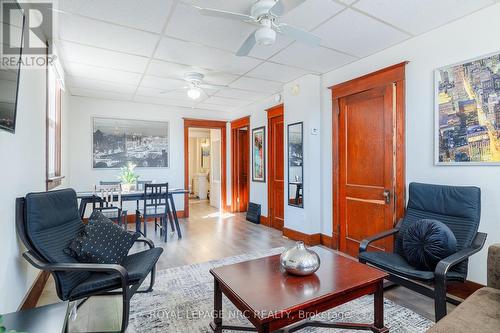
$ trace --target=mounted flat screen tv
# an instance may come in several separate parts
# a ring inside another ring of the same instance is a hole
[[[16,8],[9,10],[9,15],[4,14],[1,18],[1,33],[0,37],[2,42],[1,61],[8,57],[8,67],[0,63],[0,128],[8,131],[14,133],[16,124],[17,102],[19,83],[23,37],[24,25],[24,16],[20,7],[16,4]],[[12,49],[17,49],[16,53],[11,53]],[[10,47],[10,51],[6,50]]]

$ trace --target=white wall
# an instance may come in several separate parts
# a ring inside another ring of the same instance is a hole
[[[171,107],[141,103],[125,102],[72,96],[70,100],[71,113],[69,126],[71,151],[70,170],[71,177],[70,186],[79,191],[90,190],[93,184],[98,184],[100,180],[114,180],[119,172],[117,169],[101,170],[92,169],[91,157],[92,153],[92,117],[103,117],[160,121],[168,121],[170,129],[169,168],[136,168],[137,172],[142,180],[168,181],[171,188],[184,188],[184,131],[183,118],[216,119],[224,120],[229,118],[228,113],[185,108]],[[183,195],[174,196],[177,210],[184,210],[184,205]]]
[[[3,159],[0,167],[2,178],[2,183],[0,193],[0,212],[1,220],[2,248],[0,252],[0,301],[0,313],[16,311],[32,284],[38,273],[22,258],[21,254],[24,249],[16,234],[15,223],[15,198],[23,196],[28,192],[45,190],[45,122],[46,110],[45,105],[46,95],[45,69],[23,69],[20,76],[16,130],[15,135],[0,129],[0,155]]]
[[[417,181],[433,183],[457,185],[476,185],[482,189],[482,212],[480,230],[488,233],[487,244],[481,253],[472,257],[469,267],[469,279],[482,283],[486,283],[486,257],[488,244],[500,242],[500,232],[498,226],[500,219],[499,201],[500,170],[498,166],[436,166],[433,159],[434,145],[434,91],[433,70],[440,67],[495,52],[500,52],[498,37],[500,29],[500,3],[464,18],[339,69],[324,75],[323,79],[322,142],[324,147],[331,145],[331,98],[326,87],[337,84],[403,61],[409,61],[406,73],[406,160],[407,182]],[[331,234],[331,161],[331,157],[323,156],[322,183],[327,185],[322,189],[322,231],[326,234]]]
[[[320,175],[320,163],[321,143],[319,134],[314,135],[311,133],[313,128],[320,129],[321,104],[320,91],[320,77],[315,75],[307,75],[284,86],[284,131],[285,138],[284,142],[285,162],[285,194],[284,198],[285,212],[285,218],[284,227],[308,234],[319,233],[320,231],[321,194],[318,190],[321,182]],[[288,205],[288,174],[287,125],[303,121],[303,156],[304,160],[303,165],[303,201],[304,207],[300,208]],[[299,88],[296,94],[292,93],[292,87]]]

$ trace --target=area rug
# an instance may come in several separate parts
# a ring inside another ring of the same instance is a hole
[[[281,253],[283,248],[275,248],[270,250],[255,252],[202,263],[172,268],[158,271],[153,293],[137,294],[131,299],[131,317],[128,331],[140,333],[179,332],[212,332],[209,325],[213,308],[213,278],[208,271],[212,268]],[[408,309],[385,299],[384,304],[385,323],[391,332],[412,333],[424,332],[433,325],[431,321]],[[373,322],[373,296],[365,296],[321,314],[320,320],[325,320],[352,322]],[[223,297],[224,324],[250,325],[248,321],[240,315],[231,302]],[[306,328],[300,331],[306,333],[327,332],[333,332],[337,333],[354,331],[338,329]]]

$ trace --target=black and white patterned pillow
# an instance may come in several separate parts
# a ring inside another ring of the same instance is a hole
[[[96,210],[90,216],[87,224],[82,231],[79,236],[72,240],[65,252],[72,256],[80,262],[88,263],[111,264],[121,264],[136,240],[140,237],[140,232],[131,233],[126,231],[114,223],[100,212]]]

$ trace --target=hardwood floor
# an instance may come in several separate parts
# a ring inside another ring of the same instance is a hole
[[[215,208],[209,206],[207,201],[193,201],[190,205],[190,218],[180,220],[183,239],[178,239],[176,234],[169,234],[168,242],[164,243],[159,237],[159,233],[155,234],[153,224],[148,222],[148,237],[154,241],[156,246],[162,246],[165,250],[158,263],[157,270],[173,267],[203,262],[241,254],[253,251],[291,245],[293,241],[283,237],[280,231],[245,221],[244,214],[226,214],[221,216]],[[117,297],[93,297],[78,310],[78,318],[74,321],[70,320],[70,332],[105,331],[111,331],[119,328],[121,313],[121,299]],[[433,302],[427,298],[401,287],[394,287],[385,291],[385,297],[414,311],[428,318],[433,319]],[[59,302],[56,293],[53,279],[50,277],[39,301],[37,306]]]

